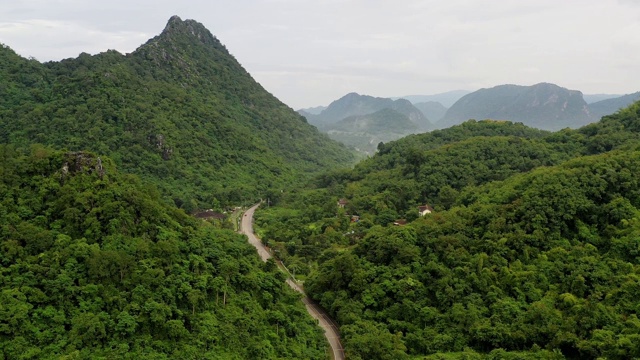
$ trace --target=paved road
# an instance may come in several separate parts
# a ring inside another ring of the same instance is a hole
[[[326,337],[332,349],[333,359],[338,360],[345,360],[345,355],[339,337],[338,325],[329,317],[327,313],[305,294],[303,289],[291,279],[289,278],[286,283],[295,290],[305,295],[302,300],[307,310],[311,316],[318,320],[319,324],[323,329]],[[249,241],[257,250],[262,260],[265,262],[272,257],[260,240],[254,235],[252,223],[254,211],[261,204],[257,204],[247,210],[242,218],[240,231],[248,237]]]

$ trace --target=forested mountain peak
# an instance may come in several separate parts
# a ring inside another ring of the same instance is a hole
[[[12,49],[7,45],[3,43],[0,43],[0,57],[4,58],[7,57],[13,56],[14,57],[19,57],[19,55],[17,55],[13,49]]]
[[[203,81],[197,77],[205,77],[209,79],[220,76],[222,71],[221,67],[244,77],[251,78],[249,74],[229,52],[223,44],[202,24],[194,20],[183,20],[177,16],[172,16],[162,32],[148,41],[137,49],[130,55],[142,62],[153,62],[159,69],[154,69],[156,76],[162,78],[160,70],[167,70],[170,74],[170,78],[191,82],[196,81],[201,85],[205,85],[211,81]],[[249,80],[254,83],[253,79]]]
[[[0,87],[0,143],[11,143],[24,146],[35,142],[72,151],[88,150],[112,158],[122,171],[138,174],[158,185],[167,199],[188,211],[198,207],[210,207],[249,201],[274,188],[283,189],[287,184],[314,173],[337,166],[347,166],[354,158],[347,149],[320,133],[303,118],[264,89],[202,24],[174,16],[169,21],[163,32],[126,56],[114,51],[108,51],[94,56],[84,53],[77,58],[42,64],[34,60],[27,60],[4,48],[0,55],[0,78],[4,86]]]
[[[192,44],[198,43],[216,48],[222,50],[228,54],[228,52],[224,46],[203,24],[191,19],[182,20],[179,16],[175,15],[170,18],[161,34],[149,40],[145,45],[167,43],[171,43],[177,45],[184,45],[186,41]]]

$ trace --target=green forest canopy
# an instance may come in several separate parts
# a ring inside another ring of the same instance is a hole
[[[354,157],[346,148],[320,133],[301,116],[263,89],[209,31],[197,22],[173,17],[163,32],[127,56],[111,50],[94,56],[83,53],[77,58],[42,64],[19,56],[5,45],[0,48],[0,142],[24,146],[37,143],[72,151],[90,151],[111,157],[122,171],[137,174],[159,187],[165,199],[188,211],[198,208],[219,207],[254,201],[273,189],[280,189],[319,172],[353,163]]]
[[[271,261],[264,266],[244,237],[193,218],[162,201],[157,190],[133,176],[118,173],[110,159],[87,152],[63,152],[37,146],[27,150],[0,144],[0,359],[86,358],[159,359],[274,359],[326,359],[326,342],[315,322],[306,312],[298,294],[284,284],[284,276]]]
[[[5,358],[289,358],[326,358],[326,342],[272,262],[262,265],[243,237],[189,217],[182,210],[247,202],[265,194],[276,207],[259,212],[257,222],[264,239],[305,283],[307,291],[339,321],[349,359],[454,358],[640,358],[640,325],[637,302],[640,289],[640,191],[637,178],[640,165],[640,102],[584,128],[550,133],[507,122],[473,121],[447,129],[409,137],[378,146],[378,153],[350,170],[337,170],[317,176],[311,189],[288,189],[310,176],[351,162],[352,156],[259,86],[214,36],[198,23],[173,17],[163,33],[127,56],[113,51],[43,64],[20,57],[3,45],[0,52],[0,353]],[[419,218],[416,207],[427,203],[435,208],[434,214]],[[348,199],[345,208],[337,208],[338,198]],[[407,226],[391,226],[403,218]]]
[[[337,171],[317,178],[315,189],[301,190],[278,199],[280,205],[260,212],[256,221],[265,241],[278,250],[285,262],[304,278],[306,291],[331,313],[340,324],[347,356],[354,359],[392,359],[440,354],[444,358],[517,358],[626,359],[640,357],[640,325],[637,302],[640,292],[640,141],[640,102],[581,129],[547,133],[508,122],[474,121],[447,129],[408,137],[379,147],[379,153],[348,171]],[[417,206],[428,203],[437,211],[419,218]],[[348,200],[344,210],[336,206],[339,197]],[[408,220],[407,226],[392,226],[400,218]]]

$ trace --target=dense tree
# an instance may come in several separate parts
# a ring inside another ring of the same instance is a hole
[[[78,58],[41,64],[34,60],[23,59],[4,46],[0,51],[0,142],[26,146],[34,142],[72,151],[88,150],[111,157],[122,171],[139,175],[159,187],[165,200],[187,210],[250,203],[270,191],[280,191],[312,174],[352,162],[354,158],[347,149],[320,133],[303,118],[263,89],[212,34],[199,23],[173,17],[161,34],[127,55],[109,51],[93,56],[83,53]]]
[[[428,359],[505,358],[531,359],[580,358],[628,359],[638,357],[638,293],[640,214],[639,152],[640,102],[585,128],[549,133],[530,131],[516,123],[474,122],[428,134],[412,136],[381,146],[379,154],[357,165],[352,172],[337,172],[318,179],[314,188],[287,194],[280,203],[287,207],[261,211],[257,223],[268,242],[276,244],[291,236],[302,243],[326,235],[319,229],[344,217],[344,213],[359,215],[359,220],[340,230],[340,238],[325,237],[324,248],[318,255],[297,258],[310,264],[304,288],[340,323],[346,352],[355,357],[381,359],[395,352],[395,358],[430,355]],[[303,216],[307,210],[332,201],[333,211],[317,212],[315,217]],[[415,213],[407,226],[390,226],[389,219]],[[433,204],[435,213],[418,218],[417,204]],[[337,209],[338,197],[349,201],[344,210]],[[372,333],[381,341],[372,341]]]
[[[304,310],[298,294],[285,285],[283,275],[274,267],[266,268],[243,237],[227,230],[222,230],[187,215],[182,211],[161,201],[156,190],[133,176],[118,174],[112,160],[85,152],[60,152],[37,146],[29,150],[0,145],[0,267],[0,357],[9,359],[50,358],[136,358],[148,359],[179,358],[325,359],[326,344],[319,329]]]

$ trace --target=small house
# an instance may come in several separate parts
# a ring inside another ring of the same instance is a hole
[[[339,208],[344,208],[348,203],[348,201],[346,199],[343,198],[339,199],[339,200],[337,204]]]
[[[432,213],[435,210],[430,206],[428,205],[418,206],[419,214],[420,216],[424,216],[424,215]]]

